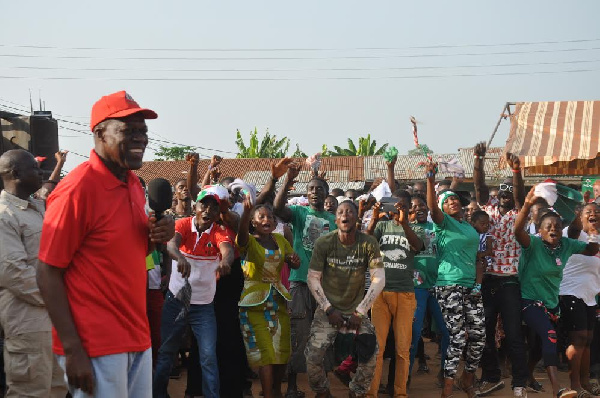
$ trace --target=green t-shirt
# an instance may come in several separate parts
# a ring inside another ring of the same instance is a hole
[[[379,246],[374,237],[360,232],[356,232],[356,242],[350,246],[343,245],[338,238],[338,234],[334,231],[318,239],[315,244],[310,263],[310,270],[322,271],[322,285],[325,295],[333,307],[339,310],[344,314],[352,314],[363,299],[365,287],[365,274],[368,269],[383,267]]]
[[[309,206],[289,206],[292,213],[291,223],[293,232],[293,248],[300,258],[300,267],[297,269],[291,269],[289,279],[291,281],[297,281],[306,282],[308,270],[315,242],[319,237],[337,229],[334,215],[325,211],[315,211]]]
[[[415,257],[414,288],[427,289],[434,287],[437,280],[438,270],[437,250],[436,243],[436,236],[434,230],[434,226],[432,222],[427,222],[423,223],[418,223],[414,224],[422,228],[425,236],[424,241],[425,246],[424,250],[418,253]]]
[[[444,220],[439,224],[434,224],[434,230],[436,234],[439,266],[438,269],[438,276],[436,284],[439,286],[456,285],[467,287],[473,287],[475,282],[476,272],[476,257],[479,245],[479,234],[470,224],[465,221],[460,222],[444,213]]]
[[[565,237],[561,237],[561,243],[560,248],[553,253],[547,248],[540,237],[530,235],[531,242],[528,248],[522,248],[518,272],[521,288],[521,294],[522,298],[531,300],[542,301],[545,306],[550,309],[555,308],[558,304],[559,287],[562,280],[564,266],[571,255],[581,253],[586,247],[587,243]]]
[[[383,256],[383,263],[385,271],[385,291],[398,292],[414,292],[414,265],[415,253],[411,248],[408,240],[402,226],[393,221],[382,221],[377,223],[374,231],[374,235],[378,242]],[[410,226],[420,239],[424,241],[425,235],[424,230],[420,227],[413,224]]]

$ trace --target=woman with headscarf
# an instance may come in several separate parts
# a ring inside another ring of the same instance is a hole
[[[450,338],[444,366],[444,383],[441,397],[446,398],[452,397],[454,381],[463,349],[467,346],[465,368],[457,384],[470,398],[476,397],[478,393],[474,385],[475,375],[485,344],[485,328],[483,302],[480,294],[474,291],[476,272],[476,259],[479,243],[479,234],[464,218],[462,199],[452,190],[443,190],[436,199],[435,187],[436,163],[430,161],[427,165],[427,201],[436,234],[439,265],[435,291]]]

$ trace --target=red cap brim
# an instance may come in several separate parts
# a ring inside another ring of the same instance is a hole
[[[141,113],[145,119],[157,119],[158,116],[156,112],[146,108],[132,108],[120,111],[113,113],[105,119],[116,118],[121,118],[129,116],[137,113]]]

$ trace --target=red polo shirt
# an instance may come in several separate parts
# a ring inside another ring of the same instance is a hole
[[[144,193],[136,174],[128,172],[127,184],[118,180],[105,166],[93,149],[89,161],[83,163],[68,174],[58,185],[48,198],[39,251],[39,259],[49,265],[66,269],[64,279],[68,298],[75,325],[88,355],[94,357],[119,353],[144,351],[151,346],[146,309],[146,268],[145,259],[148,247],[148,233]],[[53,348],[55,353],[64,355],[64,350],[53,328]]]

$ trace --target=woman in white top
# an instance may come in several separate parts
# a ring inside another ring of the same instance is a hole
[[[559,292],[560,298],[561,322],[568,335],[570,344],[567,349],[567,354],[570,364],[570,375],[571,389],[578,391],[578,397],[585,398],[600,394],[600,387],[591,384],[589,379],[590,367],[590,346],[593,336],[593,330],[596,319],[596,296],[600,291],[600,257],[575,254],[570,257],[565,266]],[[586,242],[596,239],[600,226],[600,206],[595,203],[589,203],[584,206],[578,219],[563,232],[571,238]]]

